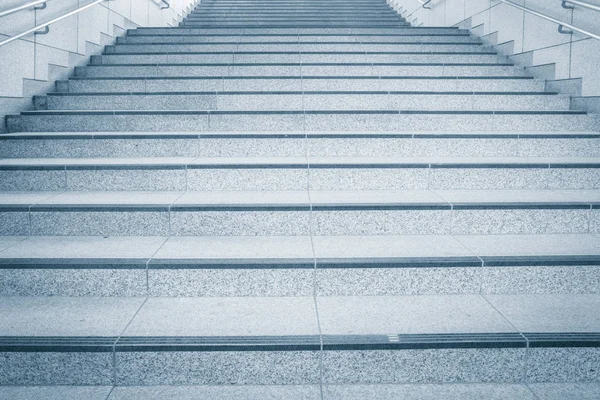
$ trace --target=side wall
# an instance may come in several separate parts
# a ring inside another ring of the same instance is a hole
[[[581,82],[574,81],[564,82],[561,87],[567,89],[569,85],[581,86],[581,96],[600,96],[600,41],[580,34],[566,35],[558,33],[556,24],[510,6],[497,0],[434,0],[429,3],[431,10],[423,9],[418,0],[389,0],[390,4],[415,25],[434,26],[460,26],[474,29],[474,33],[483,37],[489,43],[497,46],[498,51],[506,55],[516,55],[512,59],[519,65],[526,67],[553,64],[542,68],[530,68],[531,73],[542,78],[561,80],[575,78],[582,78]],[[600,34],[600,12],[578,7],[573,10],[567,10],[561,7],[561,0],[514,0],[512,1],[593,33]],[[587,2],[600,5],[600,0],[586,0]],[[554,85],[561,85],[558,81]]]
[[[100,53],[105,45],[112,44],[116,37],[124,34],[127,29],[143,26],[175,26],[191,10],[198,0],[169,0],[170,8],[162,10],[161,7],[166,5],[159,0],[110,0],[98,4],[52,25],[48,34],[42,35],[30,35],[21,39],[0,47],[0,133],[4,128],[4,115],[13,113],[32,107],[31,96],[53,90],[55,79],[64,79],[69,76],[74,66],[83,65],[88,61],[90,55]],[[0,18],[0,39],[4,39],[52,19],[91,2],[91,0],[49,0],[45,9],[37,10],[31,8]],[[32,1],[30,0],[1,0],[0,10],[6,10]]]

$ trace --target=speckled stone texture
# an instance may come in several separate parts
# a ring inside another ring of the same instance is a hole
[[[312,215],[312,234],[325,236],[332,235],[355,235],[414,234],[446,234],[450,232],[451,216],[449,210],[364,210],[340,211],[313,210]]]
[[[184,236],[243,236],[276,235],[281,236],[308,235],[310,232],[308,211],[225,211],[171,211],[171,235]]]
[[[600,396],[600,383],[591,382],[583,383],[566,383],[531,383],[527,385],[537,396],[541,400],[597,400]]]
[[[486,294],[516,294],[569,293],[600,293],[600,266],[537,266],[533,267],[484,267],[478,272],[481,276],[481,293]]]
[[[549,189],[600,189],[600,168],[553,168],[549,170],[548,185]]]
[[[565,157],[569,156],[576,157],[596,157],[600,156],[600,139],[594,138],[580,138],[576,139],[554,138],[528,138],[525,136],[519,140],[519,155],[533,157],[553,157],[560,156]]]
[[[31,212],[31,219],[32,227],[31,234],[37,236],[158,236],[169,235],[169,215],[166,211],[105,211],[41,212]]]
[[[306,141],[302,138],[284,138],[280,137],[276,138],[224,138],[213,139],[203,138],[199,140],[198,156],[203,157],[303,157],[306,153]]]
[[[11,116],[7,118],[7,132],[73,132],[77,131],[94,132],[103,132],[107,131],[116,132],[139,131],[167,131],[171,132],[182,131],[203,131],[208,129],[208,114],[154,114],[147,113],[134,115],[124,114],[99,114],[77,115],[68,114],[50,115],[25,115]]]
[[[106,400],[111,391],[112,387],[108,386],[6,386],[0,388],[0,398],[14,400],[36,400],[40,399],[49,400],[79,400],[83,399],[90,400]]]
[[[517,156],[518,140],[513,138],[491,139],[455,138],[405,138],[382,138],[378,137],[368,138],[355,138],[349,137],[339,138],[314,138],[308,137],[308,155],[316,157],[352,156],[357,157],[363,156],[368,157],[500,157]]]
[[[474,383],[468,384],[459,383],[455,384],[396,384],[374,385],[325,385],[323,388],[325,400],[362,400],[366,399],[389,400],[407,399],[414,400],[479,400],[483,399],[492,400],[537,400],[529,388],[522,384],[480,384]]]
[[[526,378],[528,382],[600,382],[600,352],[600,348],[574,348],[564,347],[562,348],[532,348],[528,349],[527,363],[527,374]]]
[[[5,191],[56,191],[65,190],[66,186],[65,170],[56,170],[0,170],[0,190]]]
[[[480,288],[479,277],[480,271],[476,268],[446,267],[434,268],[317,268],[316,293],[321,296],[347,296],[404,295],[445,294],[454,294],[479,293]]]
[[[0,357],[0,384],[5,385],[110,385],[114,382],[112,378],[113,368],[113,353],[93,352],[88,353],[70,352],[1,352]]]
[[[274,269],[270,268],[244,269],[237,269],[215,268],[213,269],[149,269],[148,274],[149,295],[160,297],[168,297],[172,296],[181,297],[208,296],[223,297],[246,296],[311,296],[313,292],[314,269]]]
[[[116,385],[180,385],[189,384],[230,385],[239,384],[243,385],[294,384],[317,384],[319,380],[319,354],[315,351],[271,351],[265,352],[257,351],[233,352],[229,351],[207,352],[116,352]]]
[[[283,399],[298,400],[321,400],[320,389],[318,385],[271,385],[253,386],[249,385],[239,386],[203,386],[183,386],[115,387],[112,392],[109,400],[159,400],[168,399],[191,400],[203,399],[218,400],[279,400]]]
[[[186,189],[186,173],[185,169],[116,169],[112,170],[108,169],[92,169],[88,170],[67,170],[68,189],[75,191],[133,191],[137,190],[142,191],[174,191]]]
[[[446,190],[469,189],[543,189],[547,187],[548,168],[470,168],[466,169],[454,168],[432,168],[429,177],[429,189]]]
[[[259,169],[189,169],[187,184],[188,190],[202,191],[203,190],[256,190],[275,191],[298,190],[306,190],[308,182],[308,173],[307,169],[269,168],[263,168]]]
[[[374,190],[427,189],[428,169],[424,168],[406,168],[390,169],[368,168],[363,169],[347,168],[310,168],[310,189],[317,190]]]
[[[6,212],[0,211],[0,235],[6,236],[10,236],[29,235],[29,213],[26,211],[19,211],[11,212],[13,211]]]
[[[304,115],[300,114],[210,114],[210,131],[299,131],[303,130]]]
[[[104,138],[99,137],[79,139],[56,139],[49,137],[44,139],[10,140],[3,140],[0,149],[0,156],[8,158],[34,157],[47,158],[81,158],[104,157],[196,157],[199,153],[198,149],[200,142],[195,138],[178,139],[172,138],[165,139],[157,138],[147,139],[136,137],[130,139]]]
[[[328,383],[411,383],[426,382],[430,383],[455,382],[520,382],[523,378],[525,363],[525,348],[505,348],[503,349],[433,349],[411,350],[377,350],[355,351],[324,351],[323,356],[323,382]]]
[[[121,296],[125,297],[132,296],[146,296],[146,271],[139,269],[14,269],[0,269],[0,295],[5,296]]]
[[[521,209],[485,210],[452,210],[452,233],[459,234],[519,234],[526,233],[530,234],[559,233],[587,233],[589,229],[588,225],[590,209],[559,210],[553,209]]]

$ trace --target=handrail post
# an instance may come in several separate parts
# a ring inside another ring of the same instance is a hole
[[[566,0],[563,0],[561,4],[562,8],[572,10],[576,7],[568,5]]]

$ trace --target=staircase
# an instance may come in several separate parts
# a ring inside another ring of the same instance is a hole
[[[570,97],[545,91],[545,82],[534,79],[463,29],[412,27],[382,0],[206,0],[177,27],[133,29],[66,81],[56,81],[56,91],[34,99],[35,110],[6,117],[8,133],[0,138],[0,361],[0,398],[123,399],[467,399],[596,399],[600,391],[600,116],[569,109]]]

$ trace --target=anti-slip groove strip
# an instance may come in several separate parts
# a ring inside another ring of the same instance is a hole
[[[600,332],[523,332],[515,331],[460,334],[393,334],[353,335],[255,336],[144,336],[140,337],[123,335],[103,337],[36,336],[0,337],[0,352],[114,352],[229,351],[319,351],[322,345],[324,351],[355,350],[399,350],[422,349],[450,349],[545,348],[600,348]],[[137,312],[143,307],[143,302]]]

